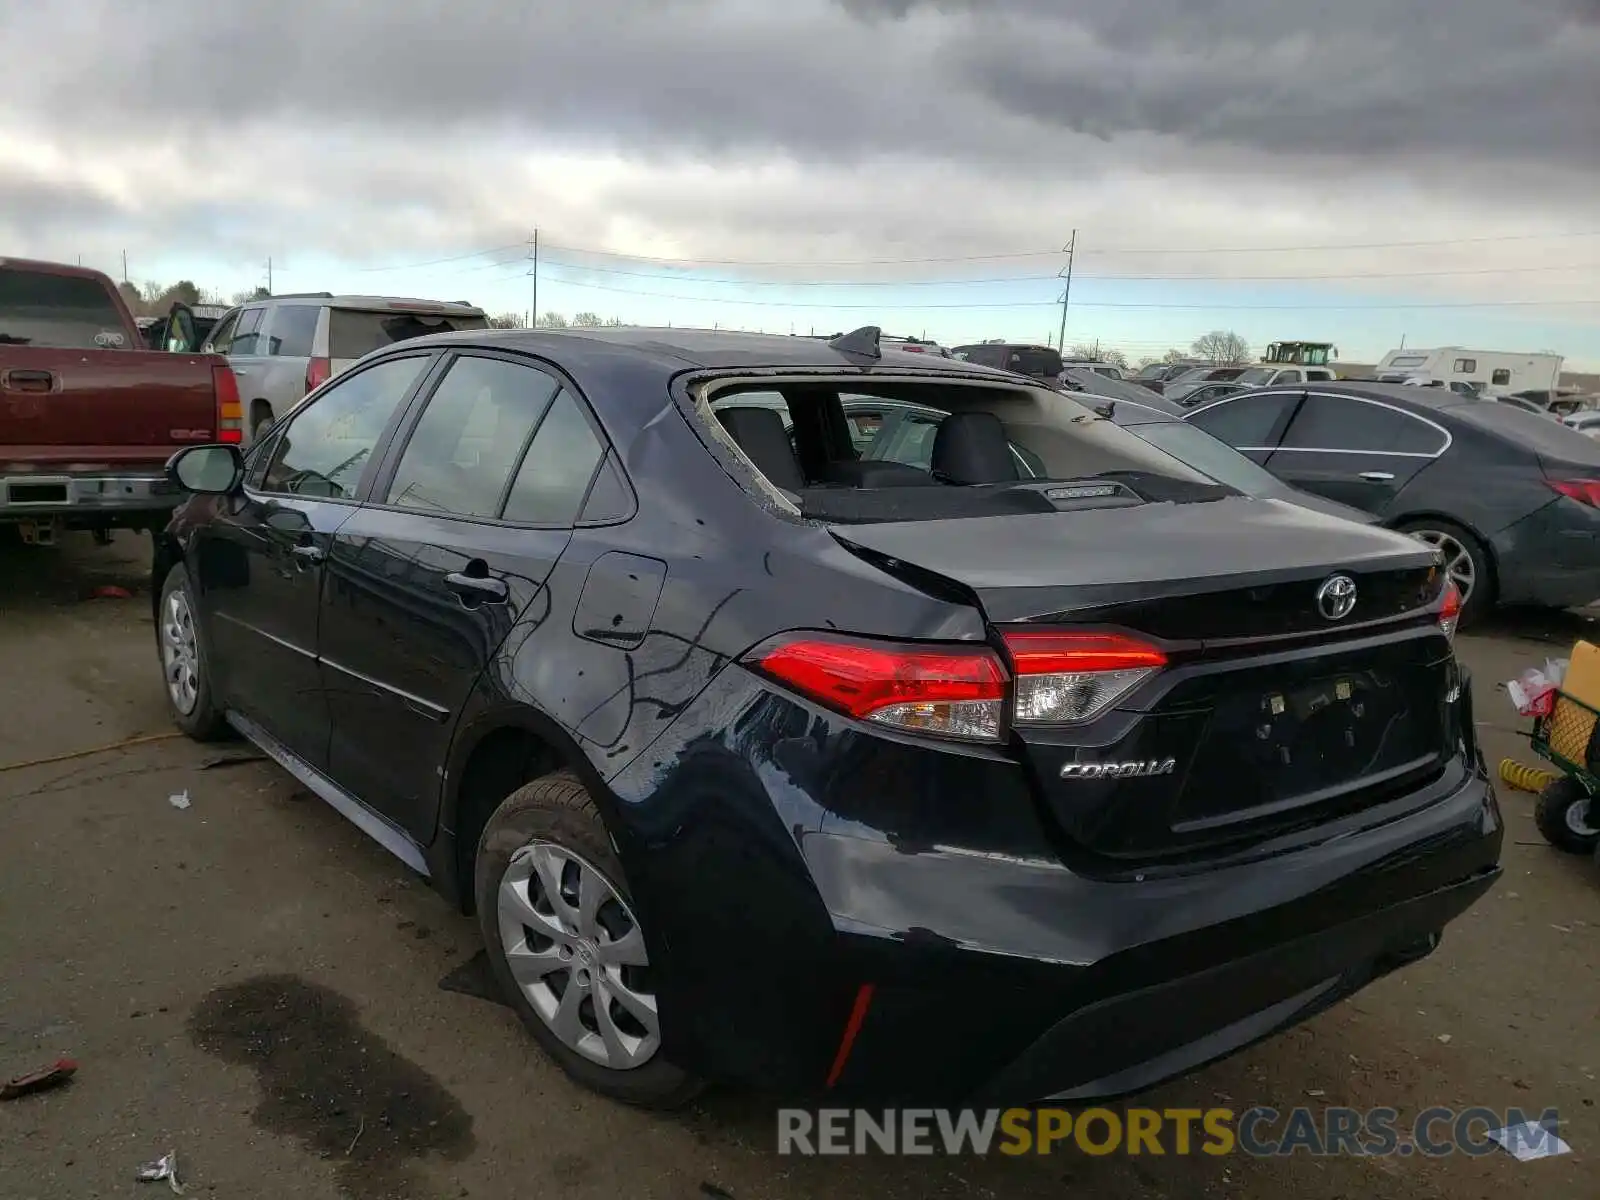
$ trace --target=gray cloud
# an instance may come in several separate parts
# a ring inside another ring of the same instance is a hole
[[[644,158],[768,154],[814,161],[856,161],[894,151],[976,162],[1039,162],[1073,152],[1084,135],[1103,140],[1145,131],[1197,147],[1236,147],[1299,158],[1451,155],[1464,166],[1531,159],[1600,165],[1600,32],[1593,0],[1351,1],[1332,14],[1307,0],[1152,0],[1123,6],[1083,0],[812,0],[779,6],[752,0],[633,0],[539,7],[398,0],[281,0],[271,11],[231,4],[179,22],[151,18],[147,8],[103,1],[94,18],[83,20],[84,5],[42,7],[7,18],[29,70],[6,72],[0,96],[57,121],[205,121],[194,97],[228,97],[227,108],[209,119],[234,126],[311,121],[416,130],[420,138],[507,129],[549,145],[607,145]]]

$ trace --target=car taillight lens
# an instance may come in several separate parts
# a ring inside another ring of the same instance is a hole
[[[1085,722],[1099,716],[1166,664],[1166,654],[1155,646],[1121,634],[1007,632],[1003,638],[1012,659],[1016,681],[1013,720],[1019,724],[1059,724]]]
[[[308,394],[327,380],[331,374],[331,361],[326,358],[311,358],[308,362],[304,379],[305,393]]]
[[[1548,486],[1562,495],[1588,505],[1600,508],[1600,480],[1588,479],[1577,479],[1573,480],[1547,480]]]
[[[759,647],[747,661],[762,672],[814,700],[852,716],[909,732],[971,741],[998,742],[1002,736],[1008,677],[1003,663],[989,647],[911,645],[804,634]]]
[[[1447,638],[1453,641],[1462,608],[1462,597],[1458,586],[1452,581],[1447,580],[1443,593],[1438,619],[1438,623]]]
[[[243,416],[237,380],[229,366],[217,363],[212,369],[213,387],[217,410],[217,441],[224,443],[241,443],[243,431]]]

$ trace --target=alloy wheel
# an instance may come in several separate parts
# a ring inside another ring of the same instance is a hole
[[[535,841],[514,853],[498,888],[498,921],[502,946],[511,975],[528,1003],[565,1046],[599,1065],[616,1070],[630,1070],[645,1065],[660,1046],[659,1021],[644,942],[638,921],[616,887],[598,869],[575,853],[554,843]]]
[[[1413,536],[1439,549],[1443,554],[1445,572],[1459,589],[1463,606],[1468,602],[1476,582],[1476,565],[1468,548],[1452,535],[1438,530],[1418,529],[1413,531]]]
[[[164,606],[161,624],[161,646],[166,682],[170,698],[180,714],[187,716],[194,712],[199,699],[200,654],[192,611],[186,593],[179,588],[169,593]]]

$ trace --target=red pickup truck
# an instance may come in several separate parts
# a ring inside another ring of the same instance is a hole
[[[103,539],[112,528],[160,529],[181,497],[164,476],[165,459],[186,444],[241,440],[242,422],[237,382],[222,356],[147,351],[125,302],[108,277],[99,271],[45,262],[0,258],[0,525],[18,525],[25,541],[52,545],[64,529],[90,529]],[[173,318],[180,326],[186,317],[179,310]]]

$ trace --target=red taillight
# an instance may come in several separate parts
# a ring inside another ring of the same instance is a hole
[[[309,393],[328,380],[331,374],[331,361],[326,358],[311,358],[308,362],[305,375],[305,393]]]
[[[1588,479],[1577,479],[1573,480],[1547,480],[1548,486],[1562,495],[1588,505],[1600,508],[1600,480]]]
[[[1113,633],[1057,633],[1008,632],[1003,637],[1014,664],[1016,683],[1013,719],[1019,724],[1069,724],[1095,719],[1167,663],[1167,655],[1156,646],[1125,635]]]
[[[237,381],[230,367],[225,364],[217,364],[212,366],[212,376],[217,414],[217,441],[224,443],[242,443],[243,427],[242,409]]]
[[[1460,590],[1453,580],[1447,580],[1443,592],[1438,618],[1438,623],[1447,638],[1453,640],[1459,620],[1462,607],[1462,598]]]
[[[986,647],[952,646],[933,647],[868,641],[806,634],[760,648],[751,656],[752,666],[814,700],[855,717],[913,732],[978,741],[999,741],[1002,732],[1007,676],[999,657]]]

